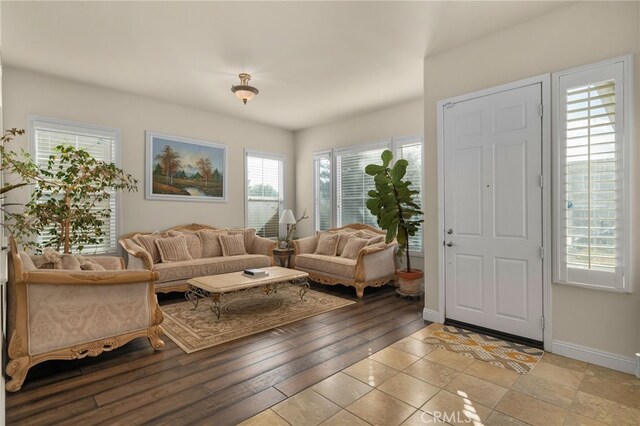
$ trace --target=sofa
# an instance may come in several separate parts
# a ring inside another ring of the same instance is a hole
[[[39,363],[49,360],[70,360],[99,355],[117,348],[138,337],[147,337],[155,351],[165,345],[161,339],[163,315],[158,305],[154,289],[156,273],[149,271],[126,271],[122,258],[109,256],[85,258],[54,253],[46,253],[54,256],[46,260],[43,256],[31,256],[17,248],[15,241],[11,238],[8,256],[7,309],[7,320],[8,360],[5,371],[10,378],[6,384],[6,391],[14,392],[20,389],[30,368]]]
[[[128,255],[127,269],[151,271],[159,275],[154,287],[157,293],[164,293],[187,290],[187,281],[192,278],[241,271],[246,269],[267,267],[275,265],[273,251],[276,245],[275,241],[257,236],[254,228],[219,228],[202,224],[191,224],[178,226],[159,232],[137,232],[125,234],[119,239],[119,243]],[[172,241],[181,246],[178,250],[171,247]],[[234,243],[222,244],[223,240],[234,241]],[[162,251],[162,246],[171,246]],[[183,252],[186,243],[187,253]],[[183,237],[185,242],[180,241]]]
[[[365,287],[379,287],[396,280],[396,273],[397,265],[396,260],[397,242],[385,243],[385,232],[364,224],[351,224],[340,228],[335,228],[320,232],[315,235],[293,241],[294,251],[292,262],[293,268],[309,273],[310,280],[327,285],[333,285],[340,284],[354,287],[358,298],[363,298]]]

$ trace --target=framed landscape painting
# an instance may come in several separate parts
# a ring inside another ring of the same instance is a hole
[[[226,181],[227,159],[226,145],[222,144],[168,135],[146,131],[146,180],[145,190],[146,200],[222,202],[226,202]]]

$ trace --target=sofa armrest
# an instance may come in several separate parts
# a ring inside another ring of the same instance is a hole
[[[362,282],[370,281],[388,277],[395,275],[397,266],[396,261],[396,254],[397,244],[393,243],[390,244],[380,243],[370,246],[364,247],[358,254],[356,265],[356,280]]]
[[[128,255],[127,269],[132,269],[136,270],[140,269],[153,270],[153,261],[151,255],[143,248],[130,239],[122,239],[118,241]]]
[[[114,285],[138,283],[154,283],[158,278],[158,272],[143,270],[136,271],[130,270],[102,271],[72,271],[50,270],[45,270],[25,271],[20,281],[16,280],[16,284],[23,284],[70,285]]]
[[[254,237],[252,254],[259,254],[267,256],[273,259],[273,251],[276,246],[276,241],[258,236],[257,235]]]

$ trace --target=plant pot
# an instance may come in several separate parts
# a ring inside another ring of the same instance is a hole
[[[398,289],[400,294],[409,296],[416,295],[421,295],[423,292],[423,278],[424,274],[422,270],[416,269],[412,269],[411,272],[404,270],[398,270],[396,271],[398,282]]]

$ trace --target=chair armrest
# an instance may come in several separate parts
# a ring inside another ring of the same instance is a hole
[[[145,269],[151,271],[153,268],[153,260],[150,254],[143,248],[130,239],[122,239],[118,241],[128,255],[127,269],[132,269],[136,270],[141,269]]]
[[[126,268],[123,258],[118,256],[93,256],[88,258],[101,265],[107,270],[112,271],[121,270],[125,270]]]
[[[273,250],[276,246],[276,241],[258,236],[257,235],[254,237],[252,254],[259,254],[268,256],[273,258]]]
[[[292,241],[294,249],[294,256],[300,254],[313,254],[315,250],[317,245],[317,241],[315,236],[311,236]]]
[[[380,243],[371,246],[367,246],[360,250],[357,257],[356,266],[356,280],[362,282],[374,280],[387,277],[394,275],[397,267],[395,254],[397,249],[397,243],[392,243],[388,244]]]

